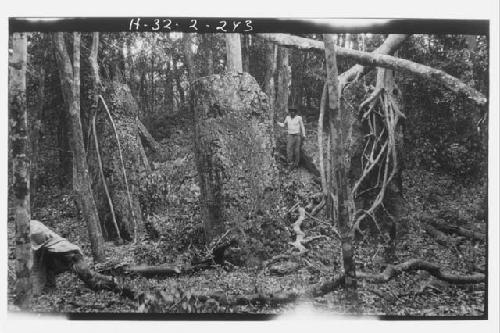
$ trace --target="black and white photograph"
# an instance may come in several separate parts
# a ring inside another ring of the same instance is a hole
[[[7,314],[60,315],[70,319],[269,320],[305,307],[330,318],[341,316],[393,320],[485,320],[499,315],[488,310],[490,236],[492,203],[489,166],[491,123],[490,90],[491,21],[486,19],[394,18],[330,18],[326,18],[129,16],[101,17],[9,17],[8,27],[8,111],[5,188],[7,295]]]

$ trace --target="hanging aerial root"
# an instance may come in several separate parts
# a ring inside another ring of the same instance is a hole
[[[382,88],[378,87],[372,93],[366,100],[361,103],[358,109],[360,114],[362,112],[366,105],[371,103],[371,105],[369,109],[366,113],[364,113],[362,118],[365,119],[366,117],[373,108],[376,103],[377,98],[379,97],[383,90]]]
[[[365,153],[369,145],[369,141],[366,143],[362,156],[362,174],[355,184],[351,193],[353,197],[358,197],[362,194],[358,192],[370,173],[376,166],[380,165],[383,157],[383,167],[379,167],[379,175],[376,186],[369,190],[378,188],[378,192],[373,202],[369,208],[358,210],[355,214],[357,217],[352,225],[351,232],[358,230],[360,222],[369,216],[378,228],[375,212],[383,203],[387,187],[395,176],[398,170],[397,154],[395,134],[399,118],[401,113],[392,97],[382,88],[378,88],[362,103],[359,109],[361,111],[367,104],[371,103],[370,109],[364,113],[363,118],[368,122],[371,133],[366,137],[372,141],[370,153]],[[380,117],[385,126],[377,133],[376,121],[374,117]],[[382,113],[376,111],[377,107],[381,109]],[[382,178],[380,172],[383,168]],[[385,133],[384,140],[381,136]]]

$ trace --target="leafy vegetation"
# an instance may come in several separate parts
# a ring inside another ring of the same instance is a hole
[[[254,168],[247,172],[235,170],[234,174],[244,179],[227,189],[227,213],[234,218],[225,225],[227,232],[211,240],[207,238],[200,201],[202,194],[194,149],[193,113],[190,107],[190,70],[198,78],[208,75],[208,57],[212,58],[214,74],[222,73],[225,66],[224,35],[193,36],[194,68],[188,68],[182,36],[174,34],[101,33],[98,62],[102,79],[129,85],[138,107],[137,115],[161,148],[160,153],[143,144],[150,165],[138,174],[138,200],[143,221],[137,241],[116,245],[108,234],[104,248],[104,262],[92,262],[87,228],[72,187],[72,157],[68,144],[69,126],[51,39],[48,34],[32,33],[29,37],[27,86],[31,162],[31,216],[81,248],[94,271],[114,276],[117,282],[137,292],[133,300],[108,290],[91,291],[72,273],[58,275],[56,287],[33,298],[30,310],[37,312],[86,312],[253,313],[282,313],[304,303],[332,313],[407,316],[485,316],[486,283],[456,284],[441,281],[425,270],[403,272],[382,284],[359,278],[356,298],[350,298],[339,288],[318,296],[310,296],[311,286],[322,285],[342,273],[342,249],[337,226],[328,219],[326,209],[310,214],[321,201],[321,185],[317,177],[305,169],[289,170],[279,154],[275,154],[281,199],[271,202],[279,218],[257,213],[246,214],[229,199],[241,196],[258,197],[259,192],[250,190],[261,171],[262,158],[255,158]],[[428,225],[441,224],[487,235],[487,115],[465,98],[407,74],[396,73],[396,83],[402,95],[404,149],[402,153],[404,214],[398,219],[393,262],[388,262],[385,254],[389,244],[376,228],[354,240],[356,272],[380,273],[390,265],[417,258],[431,262],[454,274],[463,275],[484,271],[486,263],[486,241],[456,235],[446,236],[444,243],[438,240]],[[412,35],[397,52],[399,57],[443,70],[488,96],[488,45],[486,36],[432,35]],[[303,149],[317,166],[320,159],[317,142],[318,115],[325,76],[325,54],[295,50],[290,51],[291,88],[289,100],[301,108],[307,134]],[[88,61],[91,34],[82,34],[82,56],[81,117],[87,154],[94,153],[90,129],[92,95]],[[376,74],[372,71],[344,89],[341,101],[342,108],[353,114],[374,89]],[[245,40],[249,60],[248,71],[262,88],[265,81],[267,42],[253,37]],[[14,198],[10,194],[8,231],[9,249],[9,305],[13,301],[15,278],[15,251]],[[384,41],[383,35],[343,35],[336,40],[340,46],[371,52]],[[174,276],[147,277],[126,270],[133,265],[172,266],[180,272]],[[257,155],[251,144],[255,138],[238,133],[244,149],[232,148],[233,155],[226,156],[228,165],[244,159],[246,154]],[[307,212],[300,228],[307,240],[305,253],[299,255],[292,244],[297,235],[293,225],[299,217],[297,207],[306,207]],[[229,239],[238,240],[223,250],[224,263],[216,262],[214,252]],[[338,61],[339,74],[356,64],[350,59]],[[321,36],[303,35],[309,38],[322,40]],[[133,167],[132,160],[126,159],[126,167]]]

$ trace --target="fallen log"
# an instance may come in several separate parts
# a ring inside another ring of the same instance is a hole
[[[181,267],[171,264],[149,265],[137,265],[120,267],[120,269],[112,271],[115,275],[126,274],[137,274],[146,277],[154,277],[159,278],[177,276],[184,274],[190,274],[202,270],[209,269],[213,269],[217,267],[217,265],[224,266],[233,266],[226,261],[225,252],[229,247],[237,246],[238,242],[234,239],[229,239],[219,243],[215,246],[207,257],[199,260],[193,260],[189,266]]]
[[[163,265],[154,266],[142,265],[132,266],[124,268],[124,272],[139,274],[148,277],[155,276],[159,277],[164,276],[176,276],[180,275],[183,271],[178,267],[170,265],[165,264]]]

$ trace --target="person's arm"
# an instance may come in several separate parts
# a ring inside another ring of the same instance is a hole
[[[305,138],[305,133],[306,135],[305,128],[303,122],[302,117],[300,117],[300,125],[302,137]]]
[[[288,120],[288,116],[287,116],[284,121],[285,122],[277,122],[277,123],[280,127],[284,127]]]

